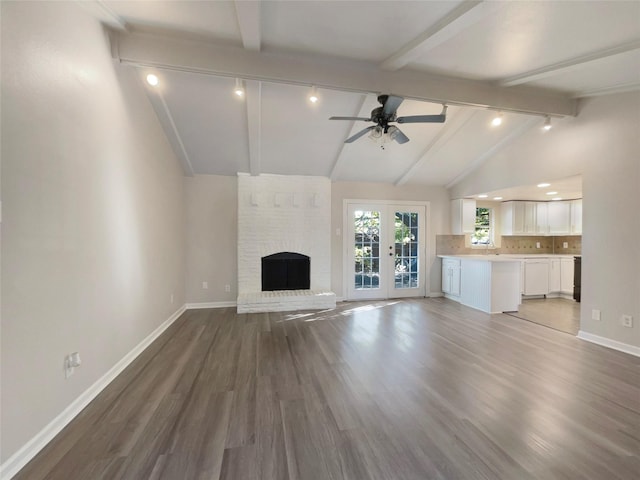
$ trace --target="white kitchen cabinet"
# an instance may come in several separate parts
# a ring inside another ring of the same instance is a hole
[[[548,215],[548,206],[547,202],[534,202],[536,209],[536,214],[535,218],[536,228],[535,233],[538,235],[547,235],[549,230]]]
[[[548,233],[551,235],[567,235],[571,233],[571,203],[568,201],[555,201],[548,203],[548,222],[549,226]]]
[[[525,282],[524,295],[547,295],[549,292],[549,261],[547,257],[542,259],[525,259]]]
[[[442,262],[442,290],[447,296],[460,297],[460,260],[456,259],[444,258]]]
[[[451,201],[451,226],[452,234],[457,235],[475,232],[476,208],[476,203],[475,199],[456,199]]]
[[[571,221],[570,230],[571,235],[582,235],[582,199],[578,199],[570,201],[570,223]]]
[[[566,294],[573,295],[574,269],[574,258],[561,258],[561,282],[560,289],[561,293]]]
[[[560,258],[551,258],[549,261],[549,292],[560,292],[561,288],[561,262]]]
[[[582,235],[582,199],[569,201],[540,202],[518,201],[509,201],[501,203],[501,235]]]
[[[536,202],[514,201],[510,201],[501,203],[501,229],[502,235],[535,235],[537,232],[537,209]]]

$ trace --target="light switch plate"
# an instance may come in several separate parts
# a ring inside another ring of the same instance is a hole
[[[592,311],[592,320],[600,321],[601,319],[601,314],[600,310],[594,309]]]

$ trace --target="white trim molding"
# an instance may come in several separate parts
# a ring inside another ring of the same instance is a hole
[[[217,308],[234,307],[238,306],[236,301],[221,301],[219,302],[208,302],[192,303],[188,303],[185,305],[187,310],[196,309]]]
[[[578,333],[577,337],[583,340],[616,350],[636,356],[640,358],[640,347],[639,347],[596,335],[580,330]]]
[[[185,312],[187,306],[183,305],[136,346],[99,379],[79,396],[55,418],[0,466],[0,480],[9,480],[15,475],[33,458],[95,398],[100,393],[129,365],[155,340]]]

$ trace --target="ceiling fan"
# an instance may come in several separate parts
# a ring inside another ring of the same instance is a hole
[[[409,139],[396,125],[388,125],[392,123],[444,123],[446,119],[446,114],[447,106],[443,104],[443,109],[440,115],[422,115],[406,116],[396,117],[396,111],[404,99],[403,97],[382,94],[378,96],[378,102],[383,106],[373,109],[369,118],[363,117],[355,117],[333,116],[329,120],[354,120],[372,122],[377,124],[366,128],[355,134],[346,140],[345,143],[351,143],[370,132],[372,138],[380,138],[386,134],[388,138],[401,144],[408,143]]]

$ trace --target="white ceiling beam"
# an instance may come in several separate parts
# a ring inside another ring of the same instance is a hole
[[[115,32],[111,37],[115,44],[112,49],[117,60],[123,64],[222,76],[238,77],[269,82],[304,85],[315,85],[320,88],[325,88],[366,93],[389,93],[412,99],[442,103],[488,107],[508,111],[558,116],[576,115],[576,101],[566,96],[540,89],[522,88],[505,88],[485,82],[432,75],[424,72],[410,71],[384,71],[371,62],[289,53],[261,53],[234,47],[215,45],[205,42],[138,33]]]
[[[243,0],[236,0],[234,3],[241,34],[243,45],[246,50],[255,51],[260,51],[261,47],[261,10],[262,6],[261,1]]]
[[[443,18],[385,60],[380,65],[381,69],[394,71],[400,69],[423,55],[430,50],[452,38],[495,11],[499,7],[501,2],[485,2],[481,0],[466,0]]]
[[[581,68],[590,63],[594,62],[617,55],[640,49],[640,40],[636,40],[628,43],[584,55],[560,62],[504,79],[498,82],[501,86],[509,87],[547,78],[572,71]]]
[[[261,103],[262,83],[258,81],[245,81],[245,96],[247,120],[248,132],[249,158],[250,174],[257,177],[261,172]]]
[[[329,176],[332,181],[334,181],[337,179],[337,175],[341,161],[342,157],[342,153],[346,145],[343,140],[340,146],[339,150],[333,163],[333,167]],[[362,95],[356,112],[353,116],[362,117],[370,117],[370,111],[365,111],[364,106],[366,102],[367,95]],[[345,137],[345,140],[350,137],[356,123],[356,121],[351,121]],[[363,128],[367,128],[364,125]]]
[[[461,109],[454,115],[448,116],[446,122],[438,133],[422,153],[417,158],[411,166],[396,180],[395,185],[399,186],[405,184],[415,173],[419,169],[429,162],[479,111],[476,109]]]
[[[186,150],[184,143],[168,106],[163,96],[160,91],[152,88],[147,88],[146,82],[140,78],[143,90],[145,91],[153,106],[159,121],[163,125],[166,136],[174,152],[180,161],[185,175],[190,177],[194,176],[194,170],[189,156]]]
[[[113,29],[121,31],[127,30],[127,25],[123,18],[117,14],[101,0],[77,0],[75,1],[91,15],[99,21]]]
[[[640,90],[640,82],[631,82],[629,83],[621,84],[604,87],[581,91],[577,92],[573,94],[573,98],[579,98],[592,97],[612,94],[629,92],[636,91]]]
[[[467,167],[445,186],[447,189],[451,188],[472,173],[489,159],[499,152],[536,125],[541,126],[541,118],[537,117],[530,117],[522,124],[500,139],[493,145],[469,163]]]

